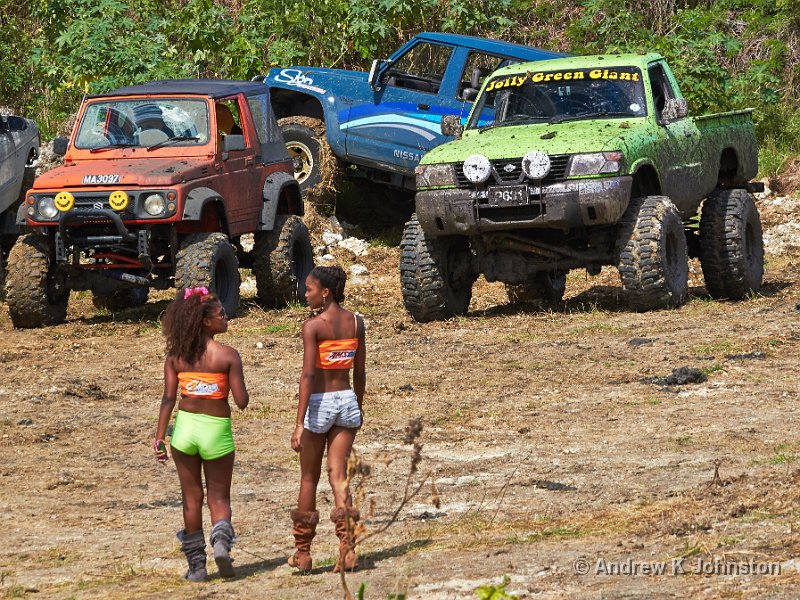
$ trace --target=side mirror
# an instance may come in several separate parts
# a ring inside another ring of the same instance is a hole
[[[391,64],[391,61],[385,60],[374,59],[371,65],[368,77],[368,83],[373,90],[377,89],[380,85],[379,80],[380,71],[387,65]]]
[[[243,135],[238,135],[230,134],[224,136],[223,141],[223,152],[226,153],[232,151],[242,151],[246,149],[245,141]]]
[[[57,137],[53,139],[53,153],[59,156],[63,156],[66,154],[68,146],[68,139],[65,137]]]
[[[665,121],[672,121],[686,117],[688,114],[688,104],[685,98],[670,98],[666,100],[665,106],[662,112],[662,119]]]
[[[440,126],[442,134],[446,136],[452,136],[459,137],[463,132],[463,127],[459,115],[446,115],[442,117]]]

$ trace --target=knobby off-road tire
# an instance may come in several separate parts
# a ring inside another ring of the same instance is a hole
[[[675,206],[667,196],[650,196],[632,199],[621,221],[618,239],[618,268],[623,287],[627,293],[630,306],[634,310],[641,311],[681,306],[688,296],[688,253],[682,220]]]
[[[253,256],[253,273],[256,279],[258,299],[266,306],[273,308],[286,306],[290,302],[305,302],[305,279],[314,267],[313,252],[308,229],[299,217],[294,215],[280,215],[275,219],[274,230],[267,232],[257,232],[254,239]]]
[[[148,298],[149,289],[144,287],[137,287],[135,288],[120,288],[109,294],[101,294],[96,292],[92,292],[92,302],[97,309],[113,312],[129,308],[139,307],[145,304]]]
[[[700,229],[700,260],[708,293],[715,298],[742,299],[750,293],[760,289],[764,270],[764,252],[760,217],[751,194],[743,189],[714,191],[704,202],[701,214]]]
[[[567,271],[543,271],[535,274],[531,281],[521,284],[506,284],[506,290],[510,303],[523,303],[554,304],[561,301],[565,292]]]
[[[467,313],[476,274],[472,272],[470,252],[467,239],[458,237],[427,238],[414,213],[411,219],[406,223],[401,243],[400,269],[401,289],[405,307],[414,319],[419,322],[442,320]]]
[[[234,317],[238,309],[240,297],[240,277],[236,255],[236,251],[225,234],[216,232],[189,235],[183,242],[176,258],[175,283],[177,288],[204,286],[217,295],[228,316]]]
[[[65,272],[56,264],[54,246],[51,238],[36,234],[28,234],[19,238],[9,254],[6,277],[6,300],[13,325],[18,328],[33,328],[61,323],[65,320],[69,295]]]
[[[302,196],[317,205],[334,205],[337,187],[341,173],[338,161],[328,143],[324,122],[318,119],[301,116],[284,117],[278,121],[288,152],[294,163],[294,175],[298,182]]]

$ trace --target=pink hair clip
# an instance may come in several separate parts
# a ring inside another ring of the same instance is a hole
[[[210,293],[207,288],[203,286],[197,286],[199,287],[186,288],[184,292],[184,300],[189,298],[192,295],[196,294],[200,294],[201,300]]]

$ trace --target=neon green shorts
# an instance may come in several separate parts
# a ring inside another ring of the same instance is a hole
[[[202,460],[214,460],[235,451],[230,418],[213,416],[204,414],[188,412],[179,410],[176,415],[175,425],[170,443],[171,447],[185,454],[194,455],[199,454]]]

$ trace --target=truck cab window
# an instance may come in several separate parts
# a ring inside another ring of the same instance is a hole
[[[659,121],[663,120],[663,111],[665,107],[667,99],[674,98],[675,95],[671,85],[661,65],[657,64],[648,68],[648,72],[651,85],[651,89],[656,116]]]
[[[501,67],[519,61],[510,61],[507,59],[479,52],[470,52],[465,63],[465,67],[462,73],[461,79],[457,94],[458,99],[470,102],[474,101],[485,78],[494,71]]]
[[[421,43],[416,45],[394,62],[385,74],[387,86],[411,89],[434,94],[438,92],[452,52],[452,47],[428,43]]]

